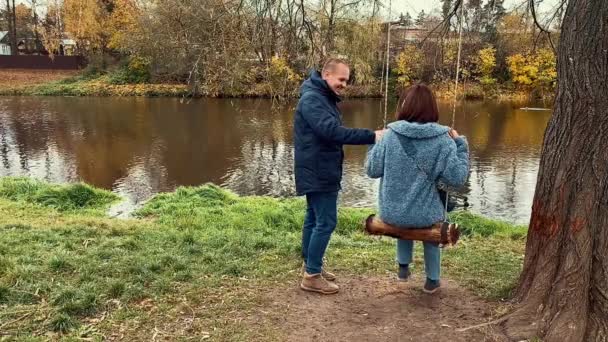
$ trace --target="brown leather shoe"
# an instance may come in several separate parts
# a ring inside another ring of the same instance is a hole
[[[305,272],[302,280],[300,286],[302,290],[308,291],[315,292],[323,294],[334,294],[339,291],[339,287],[335,284],[330,282],[323,277],[321,273],[313,274],[309,274]]]
[[[322,270],[321,275],[324,278],[329,281],[333,281],[332,282],[336,280],[336,276],[333,273]],[[306,265],[304,261],[301,269],[301,273],[304,274],[306,269]]]
[[[335,281],[336,277],[333,273],[328,272],[324,270],[322,270],[321,275],[323,278],[329,281]]]

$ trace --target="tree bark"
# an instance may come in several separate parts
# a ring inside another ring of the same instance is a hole
[[[553,115],[546,130],[527,241],[524,266],[515,297],[517,306],[501,325],[507,336],[515,340],[537,337],[547,342],[558,341],[608,341],[608,140],[605,135],[608,130],[608,9],[608,0],[570,0],[565,14],[558,52],[558,84]]]
[[[11,8],[10,0],[6,0],[6,8],[8,28],[8,34],[9,42],[11,49],[11,55],[18,55],[17,48],[16,33],[15,20],[14,21],[15,13],[14,8],[15,7]]]
[[[11,43],[12,48],[11,46],[12,51],[10,52],[14,55],[18,55],[17,42],[18,38],[17,36],[17,32],[16,13],[15,0],[12,0],[12,35],[13,37]]]

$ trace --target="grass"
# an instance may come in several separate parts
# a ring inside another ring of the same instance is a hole
[[[255,319],[254,308],[260,304],[259,288],[269,286],[275,288],[287,286],[298,277],[300,233],[305,203],[299,199],[275,199],[264,197],[240,197],[214,185],[180,188],[171,193],[157,195],[136,213],[136,218],[128,220],[110,219],[103,214],[116,197],[110,193],[84,185],[54,185],[26,179],[5,178],[0,180],[0,330],[19,338],[37,336],[100,338],[117,331],[136,338],[141,327],[158,329],[158,338],[164,334],[204,338],[207,333],[220,340],[271,340],[279,334],[265,326],[249,328]],[[508,295],[520,271],[524,248],[525,228],[489,220],[467,213],[457,213],[453,218],[466,227],[465,236],[456,248],[446,250],[443,257],[444,273],[480,295],[489,298],[504,298]],[[394,271],[394,242],[389,239],[373,239],[361,233],[361,223],[371,210],[345,208],[340,210],[338,227],[328,252],[331,267],[342,274],[376,275]],[[421,252],[416,252],[416,265],[421,265]],[[195,320],[193,306],[205,310],[197,310]]]
[[[188,87],[184,84],[124,84],[116,81],[121,77],[119,69],[105,74],[93,71],[80,71],[58,72],[29,70],[29,71],[16,70],[12,72],[0,72],[0,81],[4,75],[8,78],[5,86],[0,88],[0,95],[23,95],[46,96],[146,96],[150,97],[163,96],[179,97],[188,93]],[[4,82],[0,82],[1,87]]]
[[[94,188],[88,185],[80,183],[67,185],[52,185],[36,180],[25,178],[4,178],[0,180],[0,198],[4,198],[10,200],[36,204],[46,207],[57,209],[58,211],[89,210],[91,213],[96,212],[102,212],[109,207],[109,205],[118,200],[118,196],[110,192]]]
[[[43,70],[21,69],[0,69],[0,95],[13,95],[27,93],[29,89],[35,86],[71,77],[79,71],[67,70]]]
[[[28,88],[24,95],[59,96],[146,96],[150,97],[165,96],[178,97],[187,94],[188,90],[186,85],[178,84],[114,84],[113,78],[112,74],[91,76],[81,75]]]

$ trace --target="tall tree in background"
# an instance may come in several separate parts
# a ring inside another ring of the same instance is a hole
[[[483,30],[483,37],[484,41],[490,44],[497,45],[497,26],[498,24],[506,14],[506,11],[504,7],[504,0],[495,0],[486,2],[483,8],[482,20]]]
[[[39,21],[38,12],[37,14],[38,8],[39,0],[29,0],[32,13],[33,25],[33,29],[35,37],[36,43],[38,44],[42,43],[40,41],[38,26],[39,26]]]
[[[37,26],[37,33],[39,34],[40,40],[45,49],[51,54],[51,56],[59,50],[60,41],[63,36],[63,27],[61,3],[57,0],[50,1],[49,0],[46,7],[46,14]]]
[[[367,0],[355,0],[351,1],[345,0],[321,0],[320,10],[317,14],[321,20],[323,43],[321,47],[321,53],[323,57],[334,53],[335,43],[337,32],[337,28],[342,20],[343,21],[354,13],[358,9],[360,5],[366,4]]]
[[[110,35],[105,25],[109,20],[109,13],[104,3],[96,0],[64,0],[62,8],[63,22],[65,31],[70,33],[77,43],[78,50],[82,53],[86,55],[104,51],[110,39]]]
[[[419,27],[421,27],[424,23],[426,19],[426,13],[423,11],[425,10],[421,10],[418,15],[415,21],[415,25]]]
[[[448,24],[450,24],[449,28],[452,24],[449,21],[452,15],[451,16],[451,11],[454,5],[453,4],[453,0],[440,0],[441,4],[442,2],[442,7],[441,11],[443,20],[448,20]]]
[[[407,13],[404,15],[402,14],[400,18],[401,24],[402,22],[405,27],[411,27],[413,23],[413,20],[409,12],[405,12]]]
[[[481,31],[482,26],[484,17],[482,6],[482,0],[469,0],[466,5],[466,9],[465,13],[467,17],[466,19],[468,31],[477,33]]]
[[[11,0],[6,0],[6,11],[5,9],[6,20],[8,24],[8,32],[9,40],[11,48],[11,55],[18,55],[17,46],[17,42],[16,21],[15,0],[12,0],[12,7],[11,4]]]
[[[33,36],[33,32],[32,30],[34,23],[32,12],[31,8],[22,3],[15,6],[15,20],[16,24],[15,28],[17,39],[24,38],[29,38]]]

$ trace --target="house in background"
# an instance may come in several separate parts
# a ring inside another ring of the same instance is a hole
[[[0,55],[10,55],[11,53],[8,31],[0,31]]]
[[[63,55],[70,56],[75,55],[76,49],[76,42],[72,39],[62,39],[61,42],[59,49],[59,55]]]
[[[49,52],[38,37],[19,37],[17,40],[17,48],[12,50],[8,32],[4,31],[0,31],[0,69],[30,69],[53,70],[79,70],[86,66],[86,61],[84,57],[76,55],[77,50],[75,41],[66,37],[58,38],[54,41],[51,41],[53,58],[50,58]]]
[[[49,53],[38,38],[33,36],[31,37],[22,37],[17,40],[17,55],[48,55]],[[57,50],[52,52],[56,55],[64,56],[70,56],[75,55],[76,49],[76,42],[72,39],[64,38],[59,40]],[[11,49],[8,31],[0,31],[0,55],[11,55]]]

